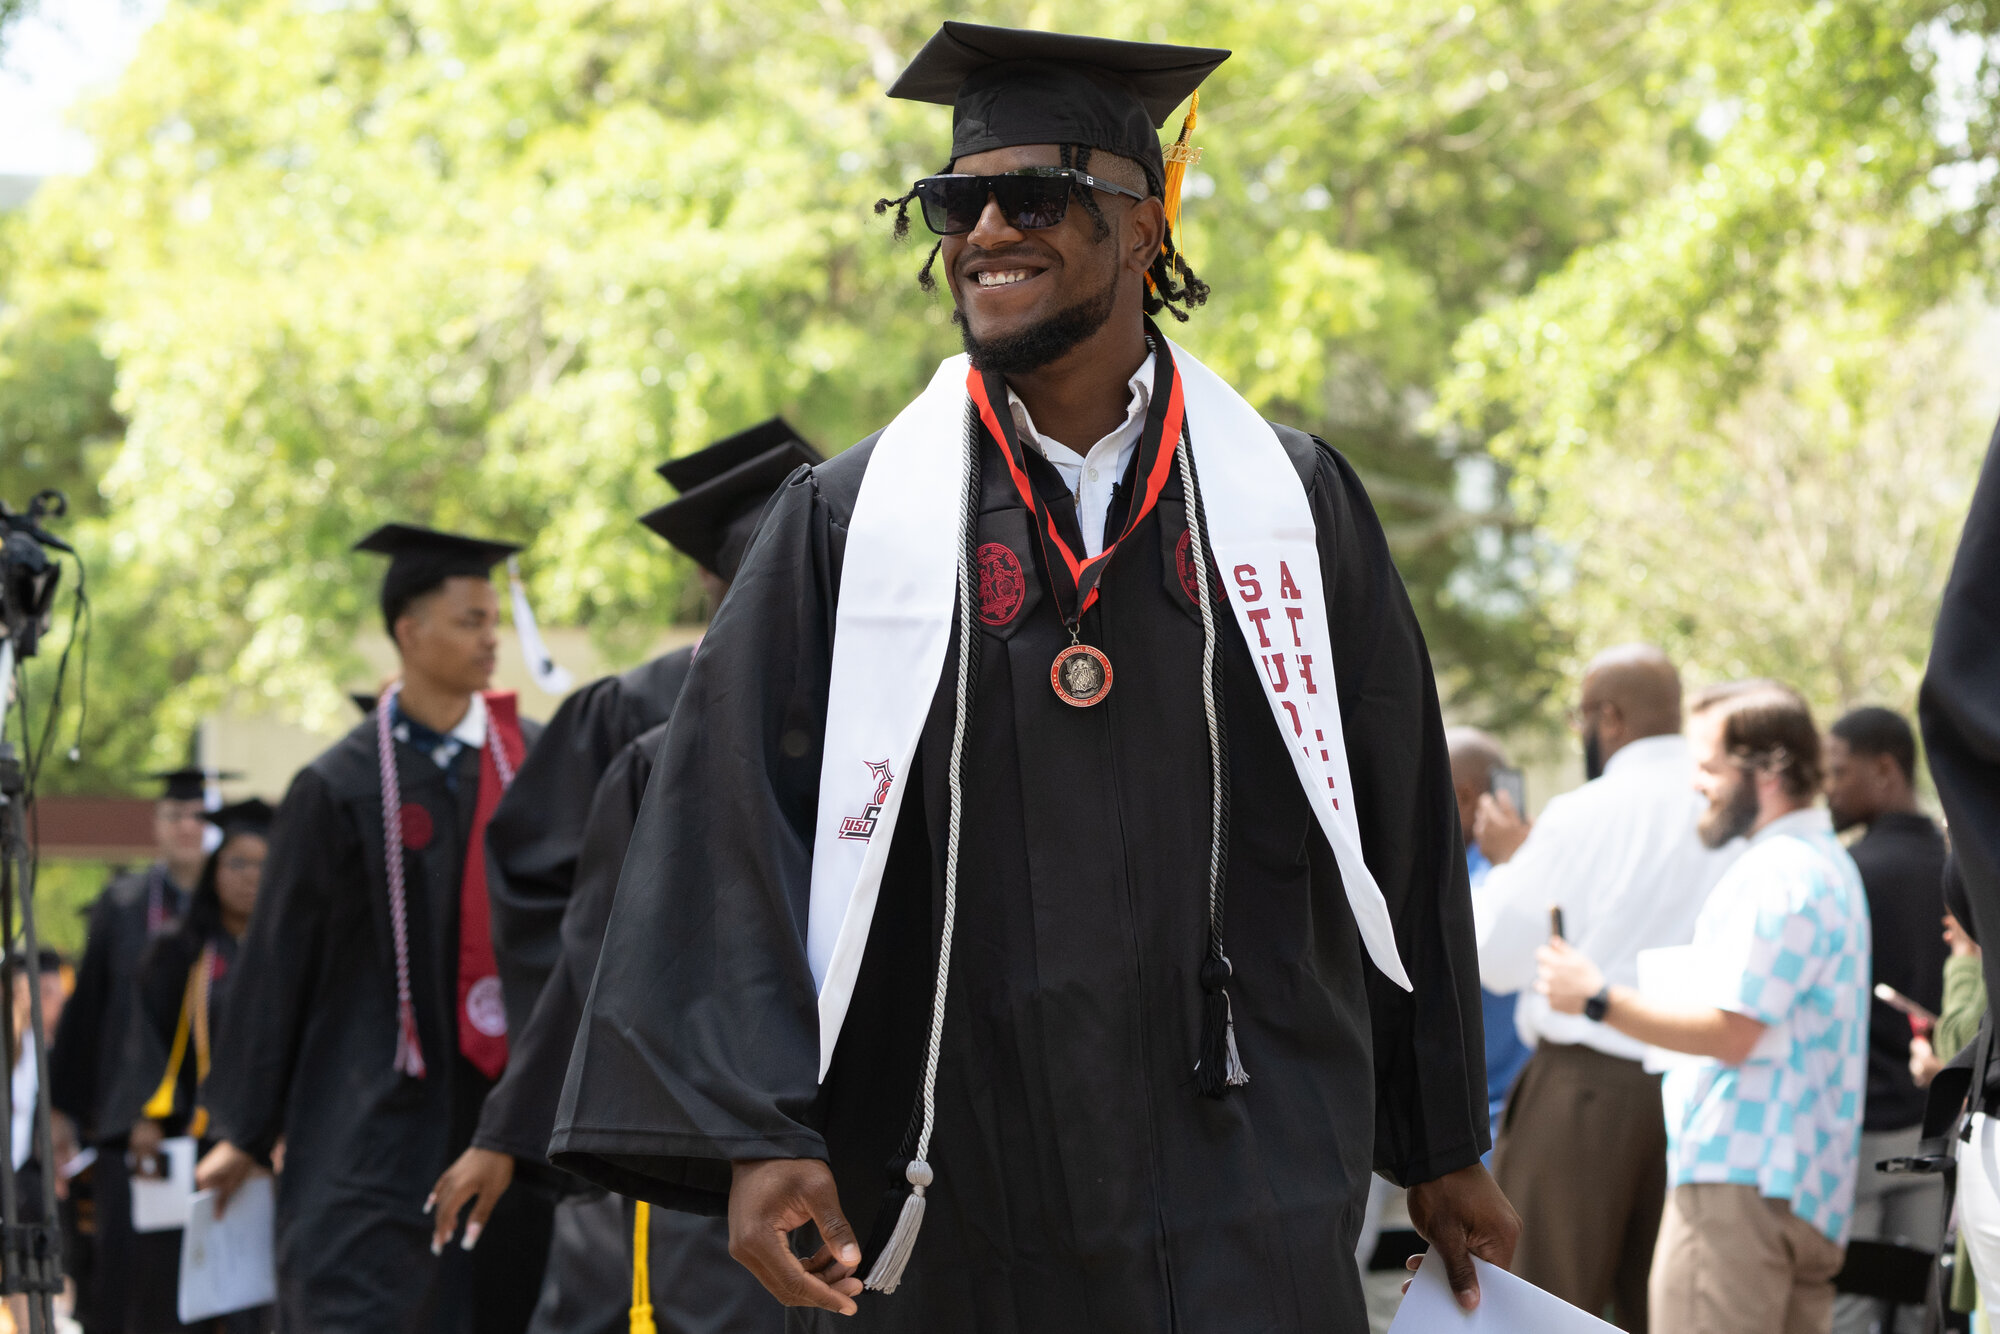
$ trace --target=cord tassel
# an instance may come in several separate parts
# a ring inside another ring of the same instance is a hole
[[[1203,1022],[1195,1074],[1198,1091],[1205,1097],[1221,1099],[1231,1087],[1240,1087],[1250,1082],[1238,1052],[1233,1020],[1233,1009],[1225,986],[1233,972],[1227,957],[1209,956],[1202,965],[1201,978],[1203,989]]]
[[[1170,264],[1184,276],[1187,271],[1184,260],[1177,253],[1175,246],[1177,237],[1185,177],[1187,168],[1200,160],[1201,150],[1190,145],[1189,140],[1197,122],[1199,96],[1198,91],[1191,96],[1188,112],[1176,141],[1163,151],[1164,173],[1162,196],[1166,225],[1160,253],[1167,256]],[[1149,271],[1147,278],[1149,289],[1158,292],[1158,287]]]
[[[394,1069],[412,1078],[425,1078],[426,1069],[412,1004],[408,999],[399,1001],[399,1017],[397,1045],[394,1060]]]
[[[629,1314],[629,1334],[658,1334],[650,1295],[649,1242],[650,1226],[650,1205],[644,1201],[638,1201],[634,1210],[632,1298]]]
[[[891,1295],[899,1286],[912,1254],[926,1212],[926,1190],[935,1179],[930,1166],[920,1159],[912,1161],[905,1172],[912,1191],[904,1200],[894,1228],[863,1285],[869,1290]]]

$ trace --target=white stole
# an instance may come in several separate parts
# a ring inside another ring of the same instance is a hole
[[[953,636],[960,521],[964,506],[967,359],[960,355],[944,361],[926,389],[877,439],[849,525],[837,612],[806,939],[809,964],[818,990],[822,1077],[827,1073],[857,978],[909,769]],[[1185,350],[1168,342],[1182,381],[1189,434],[1216,564],[1280,730],[1288,739],[1299,780],[1335,855],[1348,899],[1370,958],[1389,979],[1410,990],[1383,895],[1363,859],[1339,711],[1315,525],[1303,484],[1273,429],[1232,389]]]

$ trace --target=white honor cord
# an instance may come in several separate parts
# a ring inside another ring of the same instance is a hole
[[[922,1124],[914,1155],[905,1173],[912,1188],[889,1240],[867,1276],[865,1288],[893,1294],[908,1263],[923,1216],[925,1192],[935,1177],[927,1159],[935,1121],[935,1085],[940,1059],[954,931],[962,804],[962,762],[970,711],[973,663],[977,648],[973,618],[974,596],[974,563],[970,558],[979,510],[977,467],[982,428],[969,401],[965,419],[964,505],[958,550],[959,657],[953,738],[948,771],[948,831],[942,928],[922,1093]]]
[[[1185,428],[1175,450],[1186,500],[1185,508],[1190,538],[1190,558],[1195,574],[1196,596],[1203,632],[1203,701],[1211,755],[1211,847],[1208,904],[1212,936],[1220,936],[1217,908],[1223,877],[1224,848],[1223,825],[1223,757],[1214,685],[1214,661],[1216,633],[1203,529]],[[1221,941],[1213,941],[1219,953]]]

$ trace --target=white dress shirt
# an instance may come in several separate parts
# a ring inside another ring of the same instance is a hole
[[[33,1045],[24,1040],[11,1074],[12,1110],[10,1129],[10,1148],[12,1165],[18,1172],[33,1152],[34,1115],[39,1094],[38,1072]]]
[[[1545,998],[1534,991],[1536,951],[1550,936],[1549,907],[1562,907],[1566,938],[1600,967],[1610,985],[1636,986],[1639,950],[1688,944],[1707,895],[1744,846],[1740,839],[1719,852],[1706,849],[1695,829],[1706,802],[1692,788],[1693,762],[1684,738],[1669,734],[1628,743],[1610,758],[1601,777],[1551,801],[1512,860],[1493,869],[1473,898],[1482,983],[1493,993],[1521,992],[1514,1019],[1522,1041],[1586,1045],[1611,1055],[1637,1061],[1645,1055],[1646,1046],[1599,1022],[1553,1012]]]
[[[1021,441],[1041,453],[1058,471],[1075,500],[1075,511],[1086,549],[1086,558],[1095,558],[1105,548],[1104,531],[1114,486],[1123,478],[1144,428],[1154,373],[1155,355],[1150,353],[1128,382],[1131,395],[1125,420],[1081,455],[1069,447],[1039,433],[1021,399],[1009,388],[1009,403]]]

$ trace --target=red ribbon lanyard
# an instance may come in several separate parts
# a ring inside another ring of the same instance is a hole
[[[1121,542],[1135,530],[1155,506],[1172,471],[1175,444],[1183,431],[1184,409],[1181,379],[1163,340],[1155,339],[1156,359],[1153,390],[1138,447],[1137,474],[1143,486],[1116,541],[1109,542],[1098,556],[1082,562],[1064,539],[1048,507],[1028,477],[1024,450],[1016,432],[1011,412],[996,412],[995,403],[1006,403],[1006,387],[1002,376],[970,369],[966,386],[985,426],[1006,459],[1013,484],[1022,501],[1035,514],[1037,538],[1053,585],[1058,612],[1074,638],[1082,615],[1098,600],[1100,579]],[[1073,613],[1064,611],[1063,583],[1067,583]],[[1060,561],[1050,559],[1051,546]]]

